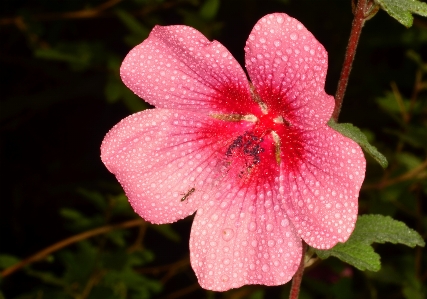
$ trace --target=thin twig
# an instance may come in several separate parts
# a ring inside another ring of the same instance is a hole
[[[105,10],[114,6],[123,0],[109,0],[93,8],[80,10],[76,11],[66,12],[61,12],[45,13],[39,14],[32,16],[32,19],[39,21],[44,21],[68,19],[92,18],[103,14]],[[17,24],[23,22],[22,16],[13,17],[0,19],[0,25]]]
[[[400,92],[396,83],[397,82],[392,81],[390,84],[393,94],[396,100],[400,110],[404,122],[407,123],[409,122],[409,115],[406,110],[402,96]]]
[[[402,182],[413,179],[422,179],[426,177],[427,175],[423,174],[419,175],[421,172],[427,168],[427,158],[425,161],[416,167],[401,175],[397,177],[374,184],[367,184],[362,187],[362,190],[377,189],[383,189],[387,187],[397,183]]]
[[[59,12],[45,13],[35,14],[30,16],[31,20],[41,22],[61,20],[86,19],[93,18],[111,17],[115,17],[116,15],[114,11],[106,11],[107,9],[118,3],[123,0],[111,0],[92,9],[85,9],[76,11],[66,12]],[[191,0],[175,0],[177,1],[164,2],[157,5],[147,6],[137,11],[130,12],[131,15],[139,16],[143,16],[153,12],[153,11],[165,9],[169,9],[182,3],[191,2]],[[12,25],[24,22],[23,17],[21,16],[17,16],[13,17],[9,17],[0,19],[0,25]]]
[[[138,226],[146,222],[142,219],[134,219],[119,224],[113,225],[108,225],[84,232],[73,236],[58,242],[40,251],[16,264],[6,269],[1,272],[0,277],[5,277],[12,274],[22,268],[36,261],[40,260],[44,258],[50,254],[72,244],[97,235],[106,233],[113,230],[133,227]]]

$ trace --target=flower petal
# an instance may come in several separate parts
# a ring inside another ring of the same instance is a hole
[[[361,148],[353,141],[325,126],[324,130],[310,131],[303,133],[302,138],[305,142],[304,156],[300,162],[299,168],[287,169],[286,163],[282,163],[280,191],[284,198],[284,208],[299,234],[310,246],[321,249],[327,249],[332,247],[338,242],[345,242],[353,231],[357,216],[359,191],[365,175],[366,162]]]
[[[262,100],[271,109],[280,113],[289,124],[307,128],[313,128],[325,124],[330,119],[334,106],[334,98],[325,93],[324,88],[328,60],[326,50],[301,23],[285,14],[275,13],[266,16],[259,20],[250,34],[245,47],[246,55],[246,65],[250,78]]]
[[[288,282],[297,270],[302,255],[302,243],[286,214],[281,208],[281,199],[278,193],[278,177],[269,175],[268,173],[278,173],[278,166],[275,162],[265,176],[260,176],[250,184],[240,187],[230,183],[210,194],[205,206],[197,211],[192,227],[190,241],[190,251],[191,263],[200,283],[203,288],[217,291],[223,291],[249,284],[279,285]]]
[[[165,109],[152,109],[131,115],[120,122],[106,135],[101,147],[101,159],[110,171],[115,174],[125,191],[135,211],[143,218],[154,223],[169,223],[183,218],[193,213],[202,203],[205,190],[211,188],[214,178],[218,177],[216,164],[218,152],[221,158],[226,148],[225,142],[234,138],[245,124],[234,123],[230,124],[201,114],[183,111],[177,112]]]
[[[214,111],[219,112],[240,113],[251,111],[251,107],[258,108],[256,103],[251,100],[248,80],[242,68],[227,49],[217,41],[210,41],[198,31],[190,27],[184,26],[156,26],[145,41],[131,50],[125,59],[121,67],[121,77],[125,84],[134,92],[148,102],[158,108],[181,109],[203,112],[209,112]]]

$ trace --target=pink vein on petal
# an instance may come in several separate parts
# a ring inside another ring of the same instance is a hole
[[[302,133],[302,138],[305,142],[305,152],[302,163],[297,171],[289,171],[286,167],[286,163],[282,164],[280,192],[281,191],[288,216],[294,225],[298,233],[310,246],[321,249],[327,249],[332,247],[338,242],[345,242],[353,231],[357,216],[359,191],[365,175],[366,162],[362,151],[356,143],[326,126],[323,130],[307,131]]]
[[[243,113],[257,108],[256,103],[251,100],[248,80],[242,68],[227,49],[216,41],[210,41],[198,31],[190,27],[178,26],[156,26],[145,41],[131,50],[125,59],[121,67],[121,76],[126,85],[134,92],[148,102],[158,108],[181,109],[203,112]]]
[[[281,198],[279,193],[278,167],[274,160],[270,165],[264,165],[264,174],[251,181],[248,185],[240,186],[233,184],[227,184],[209,194],[210,200],[206,202],[204,206],[197,211],[192,227],[190,241],[190,254],[192,266],[202,287],[217,291],[223,291],[249,284],[279,285],[288,282],[296,272],[301,256],[302,244],[292,224],[288,219],[286,213],[282,208]]]
[[[312,128],[325,124],[330,119],[334,106],[334,98],[325,93],[324,88],[328,60],[326,50],[304,26],[297,20],[285,14],[275,13],[266,16],[259,20],[250,34],[245,47],[246,54],[245,61],[249,75],[260,96],[270,109],[281,113],[284,118],[293,125],[308,128]]]
[[[136,212],[148,221],[155,223],[169,223],[183,218],[193,213],[202,203],[205,190],[211,188],[217,171],[216,163],[217,155],[224,155],[224,143],[233,138],[247,127],[237,123],[227,126],[221,121],[199,114],[183,111],[173,111],[165,109],[155,109],[140,112],[127,117],[110,130],[103,142],[101,148],[101,156],[102,160],[109,170],[114,173],[123,187],[130,202]],[[196,189],[183,201],[182,199],[192,188]]]

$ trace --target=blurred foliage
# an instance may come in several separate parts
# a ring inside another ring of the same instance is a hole
[[[248,286],[222,293],[209,292],[201,289],[189,264],[188,241],[192,217],[171,225],[156,226],[146,223],[135,215],[115,179],[99,161],[99,147],[105,133],[117,122],[131,113],[150,107],[126,88],[119,78],[120,63],[129,50],[144,39],[155,25],[185,24],[195,27],[210,38],[220,40],[244,66],[243,48],[249,32],[260,17],[270,12],[285,12],[300,20],[329,51],[329,70],[325,90],[334,94],[352,21],[351,1],[331,0],[85,0],[62,1],[42,0],[2,0],[0,6],[0,49],[1,95],[0,124],[1,134],[0,269],[5,269],[0,280],[0,298],[22,299],[63,298],[252,298],[288,298],[290,286]],[[425,237],[427,229],[426,204],[427,190],[427,20],[414,15],[413,27],[407,29],[381,11],[364,26],[340,120],[358,126],[376,148],[386,156],[390,166],[384,170],[368,156],[367,177],[360,196],[360,214],[381,214],[402,221]],[[413,299],[426,297],[427,259],[422,248],[381,244],[373,246],[381,258],[382,268],[378,272],[360,271],[332,257],[322,261],[313,256],[313,265],[306,269],[300,298],[400,298]],[[394,3],[386,0],[377,3]]]

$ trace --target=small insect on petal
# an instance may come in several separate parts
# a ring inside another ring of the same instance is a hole
[[[194,194],[195,189],[194,187],[192,188],[182,197],[180,201],[182,202],[186,200],[193,192]]]

